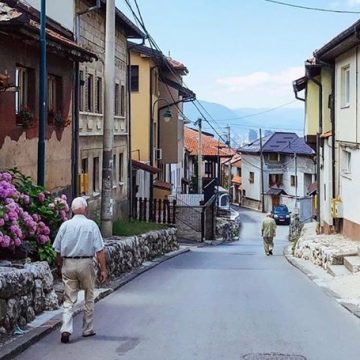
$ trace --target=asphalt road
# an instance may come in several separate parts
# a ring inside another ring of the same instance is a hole
[[[155,360],[215,360],[263,359],[360,360],[360,321],[340,306],[298,270],[292,267],[282,255],[286,240],[287,227],[279,227],[274,256],[266,257],[263,252],[262,243],[259,237],[259,223],[263,215],[253,212],[241,210],[242,224],[241,241],[227,245],[199,248],[164,263],[131,282],[96,305],[96,326],[97,336],[85,339],[80,336],[81,317],[77,316],[75,331],[70,344],[60,344],[59,332],[54,332],[21,354],[17,359],[56,359]],[[274,354],[266,357],[258,354]],[[288,355],[283,357],[274,353]],[[296,355],[304,357],[290,357]]]

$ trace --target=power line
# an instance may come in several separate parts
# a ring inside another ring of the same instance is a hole
[[[316,11],[325,12],[335,13],[352,14],[360,14],[360,11],[340,10],[326,9],[324,8],[310,7],[294,4],[289,3],[275,0],[265,0],[265,1],[276,4],[290,7],[303,9],[306,10]]]

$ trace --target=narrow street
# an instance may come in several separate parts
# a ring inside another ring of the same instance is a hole
[[[190,252],[166,262],[146,273],[98,303],[96,307],[96,324],[97,336],[85,339],[80,336],[81,317],[77,315],[75,332],[69,345],[60,344],[60,335],[55,331],[20,355],[16,359],[73,359],[182,360],[255,359],[260,357],[246,357],[245,354],[274,353],[293,355],[301,355],[308,360],[357,360],[360,356],[360,321],[345,310],[300,272],[289,264],[282,254],[287,242],[287,227],[278,227],[274,256],[266,257],[263,252],[262,243],[259,236],[260,222],[264,215],[241,209],[242,229],[240,242],[214,247],[195,248]]]

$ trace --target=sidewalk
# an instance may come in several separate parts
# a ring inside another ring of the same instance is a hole
[[[315,235],[315,224],[306,224],[302,232],[302,234],[294,250],[293,244],[289,245],[284,251],[284,255],[291,264],[300,270],[319,286],[323,288],[326,293],[335,298],[338,303],[356,316],[360,318],[360,268],[353,265],[360,261],[359,252],[360,243],[344,238],[341,234],[327,235]]]
[[[22,352],[36,342],[57,328],[61,326],[62,308],[53,311],[48,311],[41,314],[32,322],[28,324],[26,328],[23,332],[19,329],[19,334],[8,338],[4,343],[0,344],[0,360],[11,359],[16,358],[16,355]],[[180,249],[169,253],[151,261],[146,262],[140,267],[131,272],[127,273],[113,281],[109,282],[107,288],[98,288],[95,292],[95,302],[97,302],[145,272],[146,272],[166,261],[177,256],[190,251],[190,247],[186,246],[180,246]],[[75,314],[79,314],[81,312],[84,302],[84,292],[80,290],[76,307]]]

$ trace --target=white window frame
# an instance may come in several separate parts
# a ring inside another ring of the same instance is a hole
[[[350,175],[351,173],[351,152],[346,149],[344,149],[342,150],[341,163],[341,169],[342,175]]]
[[[341,70],[341,106],[342,108],[346,108],[350,107],[351,93],[351,71],[349,63],[348,65],[342,67]]]
[[[19,114],[20,111],[24,109],[24,107],[28,106],[29,98],[28,89],[29,79],[29,75],[27,67],[17,66],[16,69],[15,83],[17,90],[15,94],[15,102],[16,114]]]

